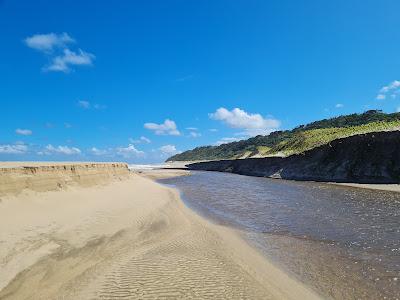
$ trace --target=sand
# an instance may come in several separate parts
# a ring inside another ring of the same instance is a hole
[[[106,176],[108,181],[101,176],[100,184],[92,185],[96,176],[90,171],[91,185],[82,184],[76,179],[55,190],[39,192],[26,187],[22,190],[9,192],[1,197],[0,208],[0,299],[7,299],[247,299],[319,299],[315,293],[277,268],[241,239],[238,233],[229,228],[213,224],[186,208],[175,190],[162,186],[148,178],[135,174],[120,176],[125,166],[119,165],[111,173],[119,176]],[[84,179],[87,172],[84,167],[79,175]],[[71,177],[67,170],[67,178]],[[59,178],[66,179],[59,174]]]
[[[31,163],[27,162],[21,163],[16,163],[0,163],[0,197],[7,195],[17,195],[25,190],[41,192],[60,190],[73,186],[87,187],[100,185],[108,182],[122,180],[129,176],[130,172],[127,164],[123,163]]]
[[[378,190],[396,192],[400,192],[400,184],[371,184],[353,183],[329,183],[332,184],[351,187],[367,189]]]
[[[190,171],[186,170],[178,170],[170,169],[172,170],[160,169],[153,169],[149,170],[137,170],[133,172],[144,177],[155,180],[160,179],[175,177],[180,176],[186,176],[190,175]]]

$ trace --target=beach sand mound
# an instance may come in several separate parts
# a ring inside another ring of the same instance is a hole
[[[123,163],[33,163],[28,162],[24,163],[0,163],[0,196],[8,194],[17,194],[26,189],[41,192],[58,190],[70,186],[92,186],[110,182],[117,179],[121,180],[129,177],[129,170],[127,164]]]
[[[269,263],[230,229],[210,223],[185,207],[177,191],[160,185],[147,178],[132,173],[124,180],[119,179],[105,184],[84,187],[75,184],[61,191],[37,192],[31,189],[17,195],[12,194],[2,197],[0,205],[0,299],[313,299],[317,297],[314,293]]]

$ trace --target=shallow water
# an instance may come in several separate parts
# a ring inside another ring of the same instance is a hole
[[[400,193],[352,188],[312,182],[299,182],[261,178],[214,172],[193,172],[191,176],[184,176],[160,180],[161,183],[176,186],[181,192],[185,203],[199,213],[218,223],[235,227],[244,231],[246,238],[283,268],[327,298],[342,299],[400,299]]]

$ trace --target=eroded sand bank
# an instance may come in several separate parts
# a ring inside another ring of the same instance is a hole
[[[217,299],[310,299],[319,298],[312,291],[291,278],[267,261],[230,229],[212,224],[198,216],[183,205],[176,191],[158,184],[150,179],[134,174],[125,175],[111,176],[108,182],[88,187],[75,184],[63,186],[59,191],[37,192],[28,189],[16,194],[10,193],[1,197],[0,208],[0,299],[11,299],[174,299],[178,298]]]

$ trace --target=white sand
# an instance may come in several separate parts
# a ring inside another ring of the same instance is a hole
[[[18,193],[11,193],[1,197],[0,208],[0,299],[9,299],[168,299],[318,299],[316,294],[277,268],[247,244],[231,229],[212,224],[185,207],[176,192],[139,175],[130,175],[125,179],[114,180],[91,187],[83,187],[78,184],[68,185],[57,191],[35,192],[28,189]]]
[[[154,169],[152,170],[140,170],[134,171],[135,173],[147,178],[155,180],[159,179],[175,177],[180,176],[186,176],[190,175],[190,171],[186,170],[178,170],[170,169],[172,170],[158,169]]]

